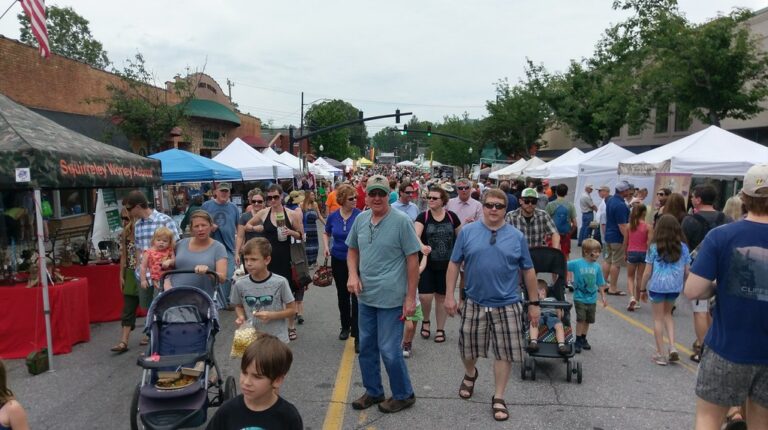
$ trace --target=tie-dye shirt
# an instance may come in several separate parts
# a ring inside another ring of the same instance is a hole
[[[658,254],[657,247],[654,242],[649,248],[646,258],[646,264],[653,264],[653,271],[649,282],[647,286],[648,290],[655,293],[681,293],[684,283],[685,267],[689,265],[691,261],[689,250],[686,244],[682,243],[682,250],[680,258],[675,262],[671,262],[665,261],[663,257]]]

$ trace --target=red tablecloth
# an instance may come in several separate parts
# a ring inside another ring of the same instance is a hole
[[[0,287],[0,350],[0,357],[5,359],[24,358],[31,352],[46,347],[46,338],[42,291],[42,287],[28,288],[24,284],[14,287]],[[55,354],[63,354],[71,352],[73,344],[90,341],[88,294],[88,279],[78,279],[49,287],[49,293],[51,313],[52,336]]]
[[[94,323],[120,320],[123,307],[123,297],[120,287],[120,264],[107,264],[105,265],[89,265],[85,266],[77,265],[65,267],[60,267],[62,274],[70,277],[87,278],[89,287],[90,322]],[[141,309],[138,316],[144,316],[145,312]]]

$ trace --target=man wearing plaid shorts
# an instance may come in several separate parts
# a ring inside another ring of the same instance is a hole
[[[141,266],[141,259],[145,250],[151,248],[151,240],[155,230],[160,227],[166,227],[174,233],[174,239],[177,240],[180,238],[179,230],[172,218],[149,207],[149,203],[146,196],[140,191],[134,190],[129,193],[125,198],[123,203],[130,216],[136,219],[135,229],[136,269],[137,281],[139,278],[138,270]],[[158,292],[153,289],[150,282],[148,289],[140,289],[139,293],[140,301],[140,306],[145,309],[149,307],[153,298]]]
[[[507,205],[507,196],[500,189],[490,189],[483,197],[483,221],[464,225],[456,240],[447,272],[445,306],[447,313],[451,316],[455,315],[459,307],[454,299],[454,291],[461,263],[463,262],[466,281],[465,295],[466,299],[461,306],[461,326],[459,338],[459,347],[465,369],[465,375],[458,394],[461,398],[468,399],[472,396],[478,373],[475,365],[478,357],[487,357],[488,349],[492,345],[495,358],[494,366],[495,388],[492,404],[494,420],[504,421],[510,417],[503,398],[511,370],[511,363],[517,360],[522,361],[523,330],[521,326],[522,298],[519,285],[519,274],[521,273],[529,297],[537,297],[537,282],[526,239],[519,230],[505,222],[504,216]],[[537,302],[532,302],[528,309],[531,323],[534,327],[538,325],[540,310]]]

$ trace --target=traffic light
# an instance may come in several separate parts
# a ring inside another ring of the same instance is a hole
[[[431,125],[428,125],[427,128],[427,137],[431,137],[432,133],[432,129]]]
[[[395,115],[396,123],[400,124],[400,110],[398,109],[396,109]]]
[[[403,129],[401,133],[403,135],[407,135],[408,133],[408,128],[407,124],[404,124],[403,127]]]
[[[359,110],[358,113],[358,118],[359,120],[363,120],[364,118],[364,114],[362,110]]]

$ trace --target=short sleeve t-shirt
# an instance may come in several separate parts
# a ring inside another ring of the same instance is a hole
[[[482,221],[464,225],[458,236],[450,260],[455,263],[464,262],[465,286],[466,296],[474,302],[482,306],[493,307],[501,307],[520,302],[519,274],[521,270],[526,270],[533,267],[526,239],[519,230],[506,223],[497,230],[495,243],[491,245],[493,233]]]
[[[294,405],[280,397],[274,405],[263,411],[253,411],[246,406],[243,395],[242,394],[224,403],[217,411],[206,427],[206,430],[225,430],[240,429],[244,430],[259,429],[304,430],[302,418]]]
[[[295,300],[292,294],[287,279],[272,272],[266,279],[258,281],[249,276],[241,278],[234,283],[230,295],[230,303],[234,305],[240,305],[244,307],[246,317],[258,331],[273,335],[285,343],[289,343],[288,324],[286,318],[265,322],[253,317],[253,312],[264,311],[281,311],[285,309],[285,305]]]
[[[228,252],[233,253],[235,249],[236,226],[239,220],[240,212],[234,204],[230,202],[219,204],[214,200],[210,200],[203,203],[202,208],[210,214],[218,228],[213,232],[212,237],[223,244]]]
[[[654,243],[650,245],[646,258],[646,264],[653,264],[653,270],[647,287],[649,291],[657,293],[678,293],[683,290],[685,267],[690,264],[691,260],[689,250],[686,244],[682,242],[682,252],[680,258],[675,262],[669,262],[659,255],[656,244]]]
[[[363,288],[358,300],[365,305],[378,308],[391,308],[402,306],[407,288],[407,276],[406,257],[419,251],[420,245],[410,218],[402,212],[390,208],[387,214],[375,226],[371,223],[372,211],[364,211],[356,218],[346,242],[348,247],[359,249],[359,273]]]
[[[573,272],[573,285],[574,289],[573,296],[573,301],[588,304],[596,304],[598,296],[598,289],[603,286],[605,282],[599,262],[589,262],[582,258],[574,260],[568,261],[567,267],[569,272]]]
[[[325,226],[325,233],[329,235],[332,239],[330,252],[333,258],[346,261],[348,248],[345,242],[357,216],[362,212],[354,207],[350,216],[346,221],[342,216],[340,211],[333,212],[328,217]]]
[[[629,216],[629,210],[623,198],[618,195],[611,196],[606,203],[606,218],[605,239],[606,243],[622,243],[624,239],[619,227],[622,224],[628,224]]]
[[[747,220],[740,220],[711,230],[700,245],[698,255],[691,269],[693,273],[706,279],[716,281],[717,299],[712,313],[713,323],[705,338],[705,344],[722,357],[735,363],[768,366],[768,348],[755,346],[768,344],[768,291],[764,280],[768,278],[768,225]]]
[[[176,248],[176,261],[175,265],[176,269],[185,270],[193,270],[196,265],[206,265],[211,270],[215,272],[216,262],[227,257],[226,251],[223,245],[217,241],[213,241],[211,246],[202,251],[196,252],[189,249],[190,238],[186,238],[178,242]],[[215,291],[215,284],[211,276],[195,274],[196,273],[186,273],[182,274],[173,274],[171,280],[172,286],[194,286],[202,289],[210,295]]]
[[[420,223],[424,226],[421,238],[422,243],[431,247],[431,252],[428,254],[427,267],[433,270],[445,270],[448,266],[456,237],[455,229],[461,226],[461,222],[456,214],[450,211],[445,211],[445,215],[441,221],[437,221],[428,210],[419,214],[416,218],[416,222]]]

